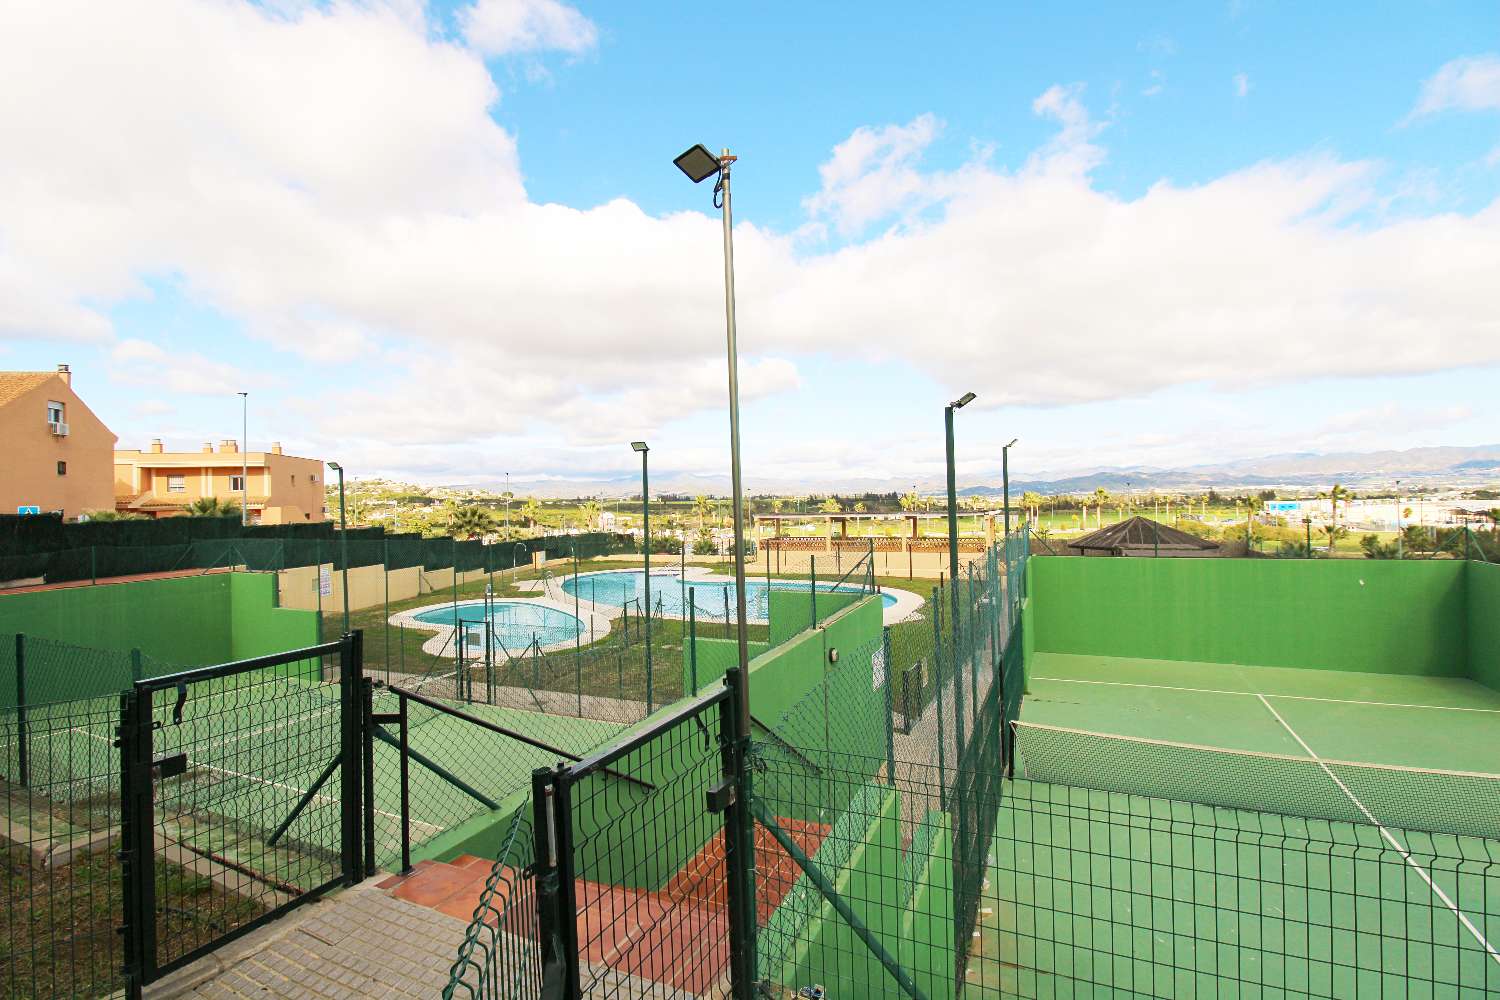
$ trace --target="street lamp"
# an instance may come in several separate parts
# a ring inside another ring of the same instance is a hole
[[[952,587],[953,625],[956,630],[959,620],[959,598],[957,585],[959,576],[956,481],[953,420],[954,412],[972,402],[975,397],[974,392],[969,392],[945,406],[945,424],[946,462],[948,512],[949,559],[950,581]]]
[[[1008,450],[1017,443],[1018,439],[1013,439],[1002,447],[1002,465],[1004,512],[1004,528],[1007,539],[1010,533],[1010,514],[1008,468]]]
[[[1400,491],[1401,480],[1396,480],[1395,500],[1396,514],[1397,537],[1396,541],[1397,545],[1397,560],[1404,559],[1404,550],[1401,519],[1402,521],[1402,517]]]
[[[649,447],[645,441],[633,441],[630,445],[634,451],[640,454],[642,463],[643,544],[644,571],[645,623],[645,662],[647,715],[651,713],[654,700],[652,665],[651,624],[650,555],[648,462]]]
[[[732,494],[735,558],[738,664],[738,732],[744,736],[750,732],[749,669],[744,549],[743,498],[740,455],[737,356],[731,196],[731,168],[736,159],[726,148],[716,157],[701,143],[691,147],[673,160],[674,164],[695,184],[714,176],[713,204],[721,210],[725,295]],[[753,851],[753,845],[745,844],[746,848]]]
[[[237,393],[242,399],[242,438],[241,443],[242,465],[242,502],[241,507],[242,527],[248,526],[248,392],[242,391]]]
[[[342,593],[344,634],[350,634],[350,616],[348,579],[349,565],[345,494],[345,471],[338,462],[329,462],[328,466],[337,473],[339,485],[341,556],[343,564],[342,581]]]

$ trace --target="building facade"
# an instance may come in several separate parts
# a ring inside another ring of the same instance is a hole
[[[210,497],[240,505],[248,492],[247,509],[251,523],[275,524],[317,521],[325,519],[323,461],[283,454],[280,443],[274,443],[269,451],[241,453],[237,440],[222,440],[217,449],[207,441],[198,452],[166,451],[160,439],[152,441],[148,450],[115,450],[113,503],[117,510],[159,518],[184,514],[196,500]]]
[[[116,437],[72,389],[70,366],[60,364],[55,372],[0,372],[0,483],[0,511],[8,513],[37,513],[60,512],[69,520],[93,510],[113,510],[115,505],[110,469]]]

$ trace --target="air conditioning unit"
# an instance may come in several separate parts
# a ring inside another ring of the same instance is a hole
[[[49,422],[49,429],[52,434],[59,437],[68,436],[69,432],[69,425],[64,422]]]

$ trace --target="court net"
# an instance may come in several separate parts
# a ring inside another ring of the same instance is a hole
[[[1415,768],[1230,749],[1017,721],[1015,727],[1019,774],[1033,781],[1209,804],[1245,810],[1369,825],[1372,814],[1379,825],[1413,831],[1500,840],[1500,774]]]

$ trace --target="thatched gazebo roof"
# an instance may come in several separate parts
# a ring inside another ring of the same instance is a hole
[[[1135,516],[1067,542],[1068,547],[1088,555],[1180,556],[1185,555],[1201,556],[1216,553],[1220,546],[1216,543],[1141,516]]]

